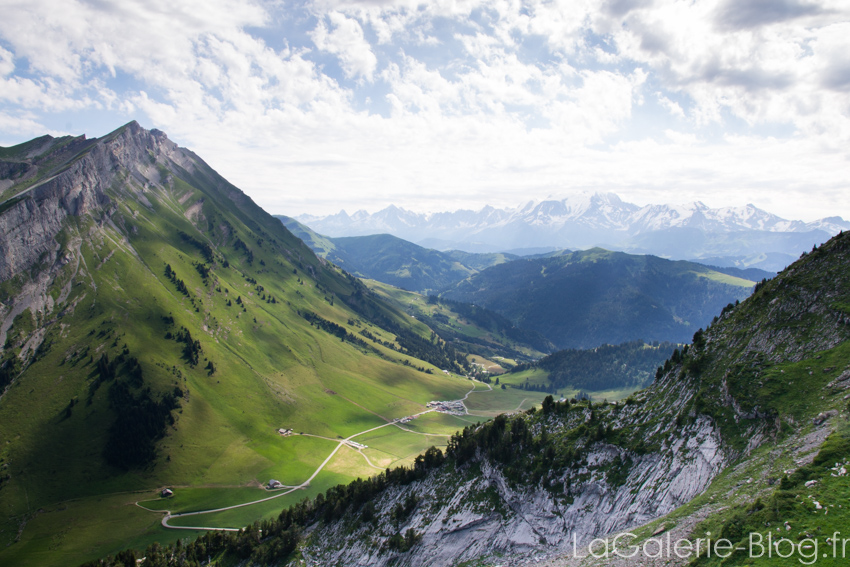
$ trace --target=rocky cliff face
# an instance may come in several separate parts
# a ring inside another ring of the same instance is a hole
[[[452,464],[407,487],[393,487],[376,501],[378,523],[363,525],[356,517],[336,523],[316,525],[305,555],[316,565],[404,565],[417,566],[456,565],[466,561],[497,560],[506,565],[533,555],[552,556],[571,554],[575,545],[583,549],[592,539],[637,526],[670,512],[700,494],[732,458],[712,420],[701,415],[688,425],[678,427],[672,412],[653,425],[652,437],[664,440],[655,451],[633,450],[634,439],[611,442],[582,440],[577,443],[587,451],[581,460],[569,467],[551,470],[537,485],[529,485],[508,480],[501,465],[480,455],[476,462],[456,470]],[[535,422],[538,432],[543,428],[556,438],[589,421],[591,412],[603,414],[593,418],[617,431],[641,430],[650,397],[662,396],[671,402],[670,409],[686,405],[692,396],[691,389],[670,377],[635,399],[630,405],[575,409],[567,417],[538,415]],[[381,534],[402,533],[412,528],[422,539],[407,553],[387,552]],[[393,510],[412,494],[418,498],[417,508],[404,523],[393,520]],[[618,466],[627,469],[626,478],[615,478]]]
[[[106,193],[111,188],[128,191],[129,184],[121,183],[130,175],[145,189],[134,197],[145,203],[144,190],[161,190],[160,184],[169,182],[159,173],[177,165],[191,171],[193,167],[192,157],[157,130],[145,131],[134,121],[102,139],[86,140],[84,136],[71,139],[40,138],[25,145],[19,154],[0,163],[8,184],[3,193],[7,199],[0,204],[0,283],[9,282],[0,302],[0,348],[5,343],[7,331],[16,317],[28,308],[43,317],[50,315],[57,303],[62,303],[67,293],[54,297],[47,293],[64,266],[73,265],[75,275],[80,268],[87,269],[80,248],[82,243],[92,238],[106,226],[115,226],[111,219],[117,205]]]
[[[786,457],[781,447],[816,449],[829,433],[828,420],[840,414],[835,410],[820,412],[827,407],[840,407],[842,390],[849,385],[847,368],[827,365],[816,376],[806,360],[842,356],[834,351],[850,338],[847,301],[850,296],[850,237],[841,235],[803,258],[739,306],[730,305],[708,330],[694,337],[694,344],[668,361],[651,387],[621,404],[581,404],[512,416],[505,428],[518,419],[528,422],[533,434],[550,440],[530,451],[526,448],[506,460],[480,448],[472,461],[459,465],[451,458],[423,479],[404,486],[392,486],[375,500],[377,521],[365,522],[356,514],[346,514],[341,521],[315,523],[310,529],[304,556],[315,565],[454,565],[469,561],[495,561],[503,565],[526,563],[532,558],[571,556],[574,544],[584,550],[591,539],[638,527],[675,510],[706,491],[721,472],[735,464],[735,470],[752,471],[749,455],[782,442],[761,469],[765,488],[773,484],[775,462]],[[539,479],[517,478],[516,467],[532,469],[539,453],[566,450],[573,460],[555,461]],[[407,534],[409,529],[413,544],[408,550],[389,547],[390,534]],[[417,505],[406,519],[397,512],[413,495]],[[796,466],[812,460],[810,451]]]
[[[158,178],[156,164],[171,161],[182,164],[188,161],[181,151],[161,133],[144,131],[137,123],[133,122],[106,138],[94,141],[93,147],[76,160],[72,157],[65,163],[40,173],[40,179],[1,204],[0,223],[0,282],[8,280],[14,275],[29,270],[38,262],[58,261],[55,255],[59,248],[56,238],[66,218],[88,216],[103,221],[108,212],[111,202],[104,191],[114,184],[118,176],[127,174],[137,175],[140,182],[146,183],[150,177]],[[40,154],[23,162],[6,162],[7,167],[41,169],[37,164],[55,156]],[[13,192],[15,186],[32,181],[32,176],[23,176],[6,194]],[[149,167],[139,167],[140,163],[148,163]],[[44,258],[45,253],[54,258]]]

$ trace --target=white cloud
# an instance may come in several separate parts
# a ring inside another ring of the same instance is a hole
[[[21,135],[29,137],[41,136],[46,134],[55,135],[61,135],[62,133],[48,128],[39,122],[31,115],[10,115],[6,112],[0,111],[0,130],[7,135]],[[6,145],[14,145],[10,141]]]
[[[331,25],[330,30],[324,21],[320,21],[311,34],[313,40],[319,49],[337,55],[347,77],[351,78],[359,76],[371,81],[377,65],[377,59],[372,51],[369,43],[365,40],[362,28],[357,20],[350,18],[339,12],[334,11],[326,15]]]
[[[452,203],[512,205],[530,195],[566,192],[572,188],[613,190],[643,202],[697,199],[720,205],[786,196],[773,208],[815,212],[822,194],[822,209],[846,215],[834,197],[846,188],[846,148],[850,138],[850,64],[850,14],[842,0],[821,0],[818,9],[790,0],[766,7],[765,0],[642,1],[446,0],[325,0],[280,6],[243,0],[128,0],[117,3],[35,0],[7,0],[0,28],[0,138],[39,132],[68,114],[95,109],[119,123],[138,117],[192,148],[266,207],[291,214],[340,208],[376,207],[391,202],[433,209],[453,208]],[[339,66],[327,64],[328,54],[338,59]]]
[[[685,114],[681,106],[676,102],[670,99],[659,92],[656,95],[660,104],[672,115],[679,118],[684,118]]]
[[[0,48],[0,76],[7,76],[15,70],[14,55],[10,52],[1,47]]]
[[[652,8],[629,13],[621,30],[613,34],[622,57],[642,62],[655,71],[665,88],[684,94],[694,101],[692,117],[697,124],[721,123],[725,111],[753,125],[768,123],[792,123],[800,128],[813,129],[828,127],[835,119],[829,111],[831,94],[820,92],[831,80],[837,85],[850,85],[850,67],[844,64],[850,45],[847,20],[850,16],[850,6],[827,2],[813,9],[808,5],[789,2],[767,2],[754,0],[731,3],[712,1],[689,4],[668,0],[658,0]]]

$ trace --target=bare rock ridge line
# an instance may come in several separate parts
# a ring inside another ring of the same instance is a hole
[[[577,404],[567,410],[556,402],[554,409],[516,414],[502,422],[468,428],[463,439],[479,431],[485,440],[493,429],[517,436],[527,427],[550,438],[574,439],[581,456],[549,468],[537,482],[518,480],[512,460],[479,446],[474,455],[459,466],[449,460],[409,485],[390,485],[373,499],[376,521],[366,525],[349,515],[311,525],[306,549],[314,564],[436,566],[491,560],[503,565],[525,564],[530,556],[554,559],[567,557],[596,538],[635,528],[666,515],[705,492],[724,469],[748,465],[748,455],[780,437],[790,418],[780,414],[770,400],[756,398],[762,374],[776,365],[794,364],[841,345],[850,338],[850,321],[840,303],[850,296],[850,282],[844,271],[850,257],[850,236],[841,234],[800,260],[739,306],[726,310],[713,326],[696,337],[686,353],[677,353],[653,385],[622,404],[597,405]],[[808,426],[787,437],[781,446],[804,445],[816,448],[827,436],[838,411],[832,410],[813,415]],[[374,533],[417,533],[417,543],[404,553],[389,553],[374,542]],[[845,368],[829,368],[830,376],[821,379],[825,391],[838,399],[849,381]],[[419,502],[414,511],[398,525],[389,520],[394,510],[413,495]],[[526,446],[510,445],[522,460],[535,456]],[[796,463],[798,467],[812,461],[812,451]],[[694,519],[709,513],[699,508]],[[696,520],[684,519],[683,525],[693,525]]]

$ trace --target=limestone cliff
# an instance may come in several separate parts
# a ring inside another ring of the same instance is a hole
[[[504,426],[504,436],[514,432],[517,419],[528,425],[533,443],[509,442],[512,456],[481,446],[492,433],[492,424],[477,427],[479,445],[472,459],[458,459],[450,444],[447,461],[420,479],[404,486],[392,485],[374,500],[374,519],[367,522],[354,511],[333,522],[319,521],[309,527],[303,557],[312,565],[389,565],[526,564],[532,559],[571,557],[595,538],[635,528],[670,513],[706,491],[721,472],[731,468],[755,476],[744,482],[765,493],[781,473],[778,463],[795,455],[797,466],[811,461],[815,450],[831,429],[828,421],[840,412],[818,413],[826,407],[842,407],[843,390],[850,385],[845,366],[826,366],[816,375],[805,361],[829,356],[845,362],[841,350],[850,336],[847,301],[850,296],[850,238],[842,234],[797,262],[740,305],[729,305],[706,332],[699,332],[685,352],[677,352],[659,372],[655,384],[622,404],[556,403],[541,411],[513,415]],[[545,452],[569,457],[552,459],[541,474],[531,474]],[[772,451],[770,459],[756,463],[750,458],[764,448]],[[403,505],[416,501],[416,507],[406,516],[398,514]],[[391,545],[402,535],[408,535],[408,545]],[[788,448],[809,446],[807,457]]]

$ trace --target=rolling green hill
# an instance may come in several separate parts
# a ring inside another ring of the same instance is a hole
[[[503,315],[518,326],[539,332],[560,348],[592,348],[602,344],[618,344],[633,340],[687,342],[696,330],[706,325],[726,304],[748,297],[755,282],[721,273],[702,265],[683,261],[671,261],[651,256],[636,256],[597,248],[540,259],[521,259],[492,267],[472,276],[440,294],[444,298],[481,305]]]
[[[274,514],[284,505],[386,467],[408,462],[431,445],[444,446],[451,431],[486,418],[496,408],[528,407],[542,398],[494,391],[457,375],[473,368],[465,356],[423,324],[378,297],[354,277],[317,256],[280,223],[191,152],[172,143],[161,131],[148,131],[133,122],[100,139],[44,137],[0,151],[0,348],[0,565],[67,565],[153,542],[172,542],[195,532],[178,532],[161,525],[163,509],[178,512],[210,510],[277,497],[266,502],[205,515],[170,519],[174,525],[235,527]],[[461,399],[477,388],[488,394],[489,408],[454,416],[426,408],[428,401]],[[275,493],[261,488],[272,478],[291,488]],[[422,413],[410,427],[397,426],[393,420]],[[175,496],[159,501],[159,490],[168,486]]]
[[[295,220],[284,216],[277,216],[281,221],[316,253],[354,275],[383,282],[402,289],[426,293],[438,291],[458,282],[483,269],[516,259],[513,255],[500,253],[478,254],[459,251],[442,252],[422,247],[388,234],[380,234],[367,236],[330,238],[319,234]]]

